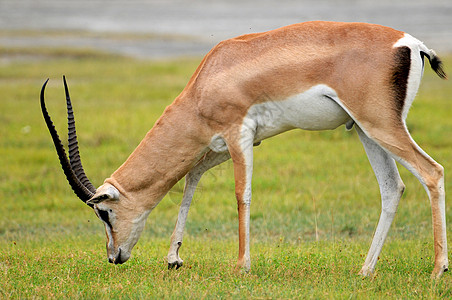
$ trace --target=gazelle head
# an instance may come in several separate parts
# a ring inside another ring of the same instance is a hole
[[[105,183],[97,189],[95,195],[85,203],[92,206],[97,216],[104,224],[107,238],[107,242],[106,246],[108,259],[110,263],[120,264],[128,260],[130,257],[132,249],[138,241],[144,227],[149,210],[141,209],[130,204],[129,200],[118,191],[114,186],[109,183]]]
[[[42,112],[47,126],[51,135],[63,170],[70,185],[77,196],[85,203],[92,208],[98,217],[104,224],[107,237],[107,253],[109,262],[117,264],[123,263],[129,259],[133,248],[137,242],[145,225],[145,222],[150,210],[144,208],[132,203],[123,195],[111,183],[105,183],[96,190],[87,177],[81,163],[78,147],[73,111],[65,78],[63,77],[67,103],[68,125],[68,136],[69,158],[67,156],[61,141],[46,108],[44,98],[44,93],[48,80],[44,84],[41,91],[40,100]]]

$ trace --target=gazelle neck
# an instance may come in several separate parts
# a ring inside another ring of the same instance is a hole
[[[194,132],[193,128],[203,127],[195,123],[200,122],[196,115],[192,106],[180,96],[173,104],[167,107],[162,115],[138,146],[121,167],[120,167],[105,181],[116,187],[122,194],[136,205],[141,205],[147,208],[154,208],[171,188],[192,168],[205,152],[207,147],[202,132]]]

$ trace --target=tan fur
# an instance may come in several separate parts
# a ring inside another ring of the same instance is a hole
[[[357,116],[366,116],[374,105],[365,102],[378,101],[380,94],[387,94],[386,70],[389,70],[391,59],[390,54],[392,45],[403,36],[402,32],[377,25],[354,23],[308,22],[281,28],[270,32],[246,35],[222,42],[208,53],[181,94],[166,110],[130,157],[107,181],[116,186],[124,194],[145,202],[144,206],[154,206],[175,183],[183,177],[204,153],[213,135],[219,132],[230,132],[231,126],[240,125],[250,106],[261,101],[269,100],[276,101],[304,91],[315,84],[324,83],[334,88],[347,107]],[[373,59],[369,60],[368,52],[372,52]]]
[[[442,229],[443,223],[439,215],[437,185],[442,175],[442,167],[423,155],[412,141],[405,127],[400,110],[395,106],[390,77],[394,71],[394,44],[404,36],[403,32],[377,25],[357,23],[308,22],[293,25],[267,32],[245,35],[222,42],[206,55],[182,92],[163,114],[129,158],[106,182],[116,187],[121,194],[121,200],[110,205],[117,210],[117,219],[126,228],[137,215],[155,207],[173,185],[181,179],[210,151],[209,145],[214,135],[221,135],[227,143],[234,165],[239,221],[239,265],[248,264],[245,260],[245,247],[247,236],[245,225],[249,209],[243,201],[246,181],[246,163],[240,145],[241,134],[240,129],[247,112],[252,105],[268,101],[279,101],[301,93],[316,85],[324,84],[336,91],[343,107],[368,135],[382,147],[406,161],[414,164],[416,170],[430,188],[434,226],[436,260],[434,269],[439,273],[445,258],[439,259],[445,248]],[[120,233],[114,233],[116,246],[127,239],[127,229]]]

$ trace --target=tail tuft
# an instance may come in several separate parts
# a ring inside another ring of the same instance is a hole
[[[442,61],[440,60],[438,56],[435,56],[430,60],[430,64],[432,68],[440,78],[445,79],[447,79],[447,75],[444,70]]]
[[[431,67],[439,77],[443,79],[447,79],[447,75],[444,70],[443,67],[443,63],[433,50],[429,50],[429,53],[422,52],[428,59],[431,66]]]

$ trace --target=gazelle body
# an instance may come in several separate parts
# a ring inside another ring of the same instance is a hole
[[[188,211],[197,184],[205,171],[231,158],[233,162],[239,222],[239,251],[238,266],[250,270],[249,236],[253,147],[262,140],[291,129],[322,130],[333,129],[346,123],[348,130],[354,125],[363,144],[380,186],[382,205],[381,215],[373,241],[361,273],[366,276],[372,273],[396,211],[404,186],[394,162],[399,162],[415,175],[424,186],[430,198],[432,210],[435,256],[434,276],[440,276],[448,267],[445,212],[445,200],[443,168],[419,148],[408,133],[405,122],[408,111],[418,89],[424,68],[423,57],[427,56],[432,67],[441,77],[446,77],[436,54],[410,35],[383,26],[359,23],[308,22],[293,25],[263,33],[249,34],[222,42],[206,55],[183,91],[165,111],[136,149],[121,167],[112,174],[97,190],[89,186],[79,159],[76,140],[70,146],[70,162],[66,157],[44,105],[44,86],[40,94],[43,112],[67,177],[78,196],[95,210],[100,219],[104,221],[107,235],[107,251],[110,262],[122,263],[127,260],[143,229],[147,216],[175,183],[186,176],[185,189],[168,256],[169,267],[180,267],[184,261],[178,256]],[[69,118],[73,118],[67,93]]]

